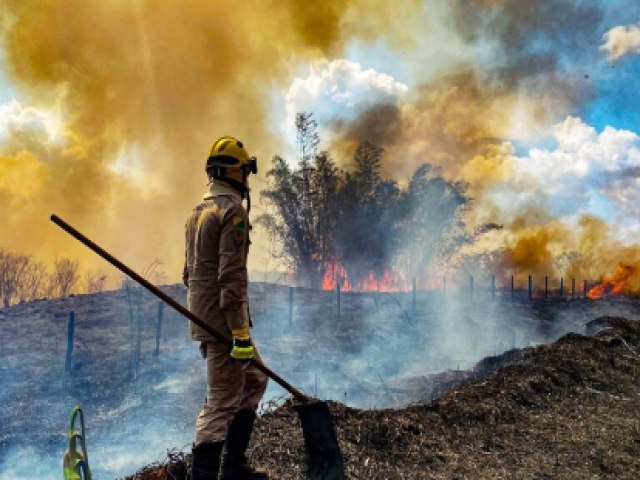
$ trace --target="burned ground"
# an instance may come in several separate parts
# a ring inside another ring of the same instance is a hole
[[[461,292],[419,292],[413,306],[411,292],[398,294],[343,292],[339,317],[335,293],[295,289],[292,317],[289,313],[289,287],[255,283],[250,286],[254,336],[268,365],[307,394],[331,401],[350,478],[405,478],[500,477],[499,465],[532,478],[561,477],[573,458],[582,458],[574,476],[635,477],[633,466],[625,467],[626,455],[637,454],[637,430],[631,419],[637,419],[637,392],[630,381],[638,342],[632,327],[620,330],[624,343],[606,345],[566,334],[593,332],[606,321],[585,324],[604,315],[640,318],[640,303],[635,299],[512,299],[478,291],[472,300]],[[190,450],[194,419],[204,399],[204,364],[188,334],[187,321],[166,307],[158,357],[154,355],[158,301],[149,295],[131,296],[121,290],[51,301],[37,301],[0,310],[0,477],[22,478],[28,467],[33,480],[57,477],[66,443],[67,419],[73,405],[81,402],[86,415],[89,453],[95,478],[126,477],[143,465],[163,459],[171,448],[176,460]],[[276,478],[302,478],[302,438],[294,413],[286,406],[268,409],[284,392],[271,383],[251,454],[272,469]],[[72,310],[77,316],[71,371],[65,371],[68,313]],[[172,297],[184,300],[183,286],[164,287]],[[138,320],[141,332],[138,368],[134,364]],[[552,347],[542,346],[563,337]],[[609,449],[608,440],[618,442]]]
[[[360,410],[330,402],[349,479],[499,478],[637,478],[640,474],[640,390],[640,323],[620,317],[603,317],[589,324],[591,330],[600,330],[594,335],[566,334],[553,344],[512,351],[478,363],[466,380],[434,401],[412,405],[402,409]],[[259,418],[249,455],[255,462],[268,467],[274,479],[304,479],[304,456],[302,436],[295,413],[287,403]],[[163,466],[147,467],[128,480],[171,479],[167,471],[179,479],[190,459],[186,454]]]

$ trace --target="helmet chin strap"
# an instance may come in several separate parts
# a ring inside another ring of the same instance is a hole
[[[218,180],[224,181],[240,194],[242,198],[247,200],[247,215],[249,214],[251,207],[251,202],[250,189],[246,185],[247,172],[243,168],[243,177],[244,181],[240,182],[234,179],[230,178],[223,174],[217,177]]]

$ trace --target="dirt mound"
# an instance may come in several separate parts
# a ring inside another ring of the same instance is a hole
[[[588,325],[593,336],[567,334],[551,345],[512,351],[479,362],[463,383],[432,402],[395,410],[357,410],[335,403],[330,403],[345,461],[348,479],[500,478],[640,478],[640,384],[640,323],[623,318],[602,317]],[[250,456],[255,463],[268,468],[274,479],[304,479],[304,455],[302,434],[295,412],[286,404],[260,417],[256,425]],[[147,467],[127,480],[182,479],[190,457],[173,453],[166,465]]]

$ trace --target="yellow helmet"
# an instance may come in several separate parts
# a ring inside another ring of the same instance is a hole
[[[236,138],[231,136],[223,136],[214,142],[207,160],[206,167],[207,171],[218,168],[231,169],[241,169],[246,171],[246,173],[257,173],[257,162],[255,157],[250,157],[247,152],[242,142]]]

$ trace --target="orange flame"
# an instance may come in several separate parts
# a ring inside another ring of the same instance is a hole
[[[338,261],[331,261],[326,268],[323,280],[323,290],[334,290],[338,283],[344,291],[349,291],[351,287],[348,279],[346,270],[342,264]]]
[[[408,292],[412,290],[413,286],[413,282],[407,279],[405,275],[400,275],[389,269],[378,275],[371,271],[361,280],[354,283],[349,277],[347,270],[340,261],[334,260],[328,264],[324,274],[322,286],[323,290],[334,290],[339,283],[342,291],[352,291],[369,292],[373,291],[382,292]],[[442,277],[430,277],[415,287],[422,290],[430,290],[440,288],[442,283]]]
[[[587,296],[592,299],[599,299],[605,296],[610,296],[633,293],[634,289],[634,282],[638,275],[638,271],[635,267],[619,263],[615,272],[611,277],[612,278],[605,277],[600,284],[593,287],[588,291]]]

